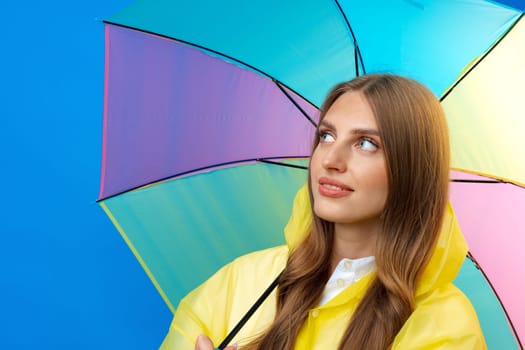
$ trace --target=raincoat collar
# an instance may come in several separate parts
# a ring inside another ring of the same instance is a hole
[[[434,289],[452,282],[458,273],[462,265],[468,251],[468,247],[460,229],[452,207],[449,202],[446,208],[442,226],[435,249],[429,261],[422,274],[416,289],[416,296],[422,295]],[[305,237],[311,226],[312,222],[312,218],[308,193],[306,184],[298,192],[295,198],[291,216],[287,225],[284,231],[287,244],[290,250],[296,248]]]

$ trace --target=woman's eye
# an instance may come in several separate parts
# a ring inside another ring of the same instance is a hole
[[[320,132],[319,137],[321,142],[333,142],[335,140],[333,136],[331,134],[324,132]]]
[[[375,143],[368,139],[364,138],[359,140],[359,148],[366,151],[374,151],[378,149],[378,147]]]

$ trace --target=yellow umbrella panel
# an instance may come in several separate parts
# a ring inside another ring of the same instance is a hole
[[[525,187],[525,19],[522,17],[513,28],[495,46],[473,65],[472,69],[455,85],[443,99],[442,103],[448,118],[452,147],[452,166],[457,169],[506,180]]]

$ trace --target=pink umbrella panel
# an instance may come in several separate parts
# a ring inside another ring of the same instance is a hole
[[[501,302],[508,316],[512,321],[513,329],[520,339],[525,339],[525,301],[521,294],[525,289],[525,277],[520,267],[525,259],[525,217],[524,213],[525,203],[525,189],[513,184],[496,181],[476,175],[467,174],[456,171],[452,173],[452,178],[474,181],[487,181],[485,182],[452,182],[450,197],[460,225],[469,245],[470,252],[490,283]]]

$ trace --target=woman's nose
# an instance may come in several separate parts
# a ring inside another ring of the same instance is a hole
[[[322,160],[323,167],[328,170],[333,170],[338,172],[342,172],[346,171],[347,167],[347,162],[349,161],[350,155],[344,148],[334,143],[326,152]]]

